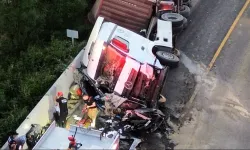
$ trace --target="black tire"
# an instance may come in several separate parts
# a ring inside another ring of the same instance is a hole
[[[153,50],[152,50],[154,55],[156,55],[156,52],[159,51],[163,51],[168,52],[174,54],[178,57],[180,57],[181,54],[179,50],[175,48],[175,49],[163,46],[157,46],[157,48],[153,48]]]
[[[191,0],[183,0],[183,5],[185,5],[191,8],[192,7],[192,3]]]
[[[174,35],[178,34],[184,30],[184,24],[182,24],[182,25],[177,27],[173,27],[173,34],[176,34]]]
[[[189,18],[191,10],[190,9],[187,5],[183,5],[181,8],[180,13],[183,17],[188,18]]]
[[[174,54],[168,52],[162,51],[157,51],[156,54],[157,59],[159,60],[162,65],[165,65],[171,67],[169,68],[174,68],[178,66],[179,62],[179,58]]]
[[[187,18],[184,17],[183,26],[184,31],[188,26],[188,22]]]
[[[173,48],[162,46],[157,46],[153,48],[152,51],[155,56],[156,54],[156,52],[159,51],[163,51],[171,53],[175,53],[174,52]]]
[[[174,27],[178,27],[182,25],[183,23],[184,17],[181,15],[177,13],[163,13],[162,15],[161,13],[160,19],[164,20],[165,21],[170,21],[172,22],[172,26]]]

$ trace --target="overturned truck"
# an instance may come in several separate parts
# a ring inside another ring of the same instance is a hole
[[[120,134],[127,137],[136,136],[136,138],[142,138],[141,133],[152,133],[159,129],[163,129],[165,132],[169,127],[166,122],[167,117],[158,108],[161,90],[164,85],[167,73],[169,68],[178,66],[179,58],[172,51],[173,47],[172,40],[172,22],[157,19],[157,34],[155,35],[157,40],[152,41],[144,37],[114,23],[107,21],[102,17],[98,17],[94,27],[84,51],[82,67],[75,70],[75,81],[81,88],[84,93],[88,93],[91,97],[95,97],[95,101],[98,105],[100,111],[96,119],[95,127],[99,129],[103,127],[103,134],[113,131],[120,131]]]

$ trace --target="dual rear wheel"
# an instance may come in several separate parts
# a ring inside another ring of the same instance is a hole
[[[191,1],[192,0],[186,0],[182,6],[180,8],[180,13],[165,12],[163,12],[159,15],[159,19],[166,21],[170,21],[172,22],[173,34],[178,34],[182,31],[187,28],[188,23],[188,19],[190,15],[191,11],[190,9]]]
[[[162,65],[167,66],[171,68],[175,68],[178,67],[180,54],[179,50],[175,49],[174,51],[172,48],[161,46],[155,46],[153,49],[153,53]]]
[[[163,51],[157,51],[156,54],[157,59],[159,60],[162,65],[169,66],[171,68],[176,68],[178,66],[179,62],[179,58],[174,54],[169,52]]]

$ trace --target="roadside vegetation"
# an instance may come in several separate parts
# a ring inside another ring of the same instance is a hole
[[[71,40],[66,37],[66,29],[74,29],[79,31],[79,42],[86,40],[92,27],[87,20],[87,14],[94,1],[92,0],[18,0],[0,0],[0,85],[0,143],[1,147],[7,140],[7,133],[16,129],[41,98],[74,58],[80,50],[77,45],[75,47],[71,47]]]

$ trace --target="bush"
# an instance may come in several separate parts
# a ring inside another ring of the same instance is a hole
[[[74,29],[79,31],[80,41],[87,39],[92,25],[85,22],[87,13],[92,6],[93,0],[36,0],[8,0],[0,2],[0,72],[0,145],[3,145],[7,140],[7,133],[16,129],[41,98],[66,68],[80,50],[75,47],[71,47],[71,40],[66,38],[66,29]]]

